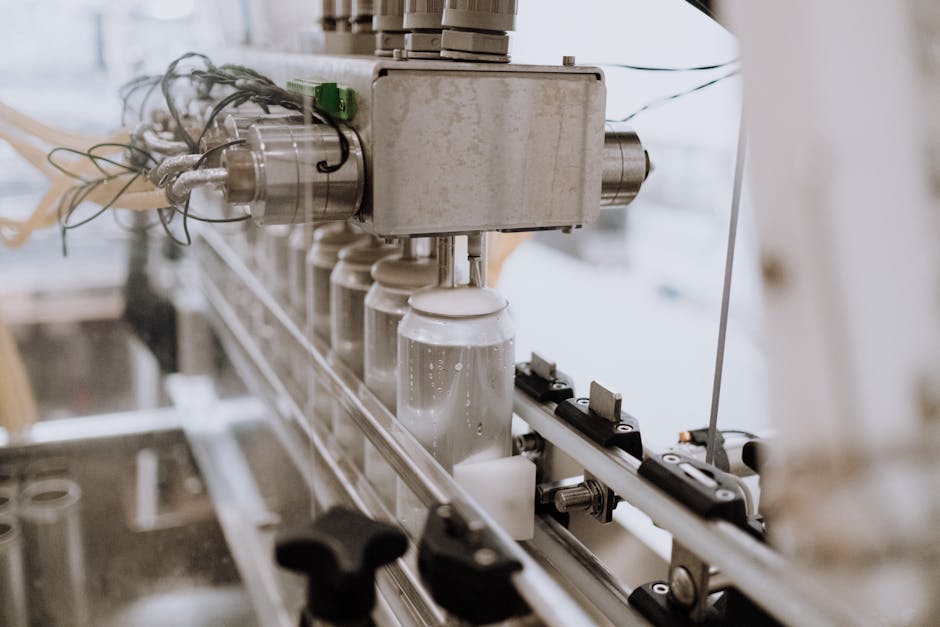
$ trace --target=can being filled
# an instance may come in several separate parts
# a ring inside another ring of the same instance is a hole
[[[306,312],[304,329],[307,337],[311,340],[318,337],[321,341],[330,342],[330,305],[331,301],[330,276],[337,263],[340,250],[353,243],[367,241],[369,236],[344,222],[334,222],[318,227],[313,235],[313,243],[306,260]],[[329,397],[314,376],[307,376],[307,412],[326,420],[330,414],[331,408]]]
[[[376,238],[371,238],[367,243],[350,245],[339,252],[339,260],[331,275],[331,344],[334,354],[361,379],[364,373],[364,334],[365,298],[373,282],[371,271],[373,265],[380,260],[401,252],[400,246],[384,244]],[[364,454],[362,436],[339,401],[333,403],[333,434],[355,462],[362,468]]]
[[[514,377],[514,329],[507,310],[507,300],[494,290],[476,287],[438,288],[416,292],[409,300],[410,310],[406,313],[398,328],[398,352],[399,360],[397,406],[397,418],[449,473],[456,464],[507,457],[511,451],[511,431]],[[419,525],[425,511],[400,480],[396,508],[399,517],[407,527]]]
[[[365,303],[364,352],[364,383],[393,414],[396,410],[398,357],[398,325],[409,309],[408,300],[415,291],[434,285],[437,280],[437,266],[436,261],[428,258],[417,258],[410,252],[412,247],[406,242],[406,252],[401,256],[382,259],[372,267],[373,284],[366,296]],[[394,510],[395,494],[395,472],[376,449],[364,438],[365,457],[364,464],[366,476],[376,489],[377,493],[390,509]]]

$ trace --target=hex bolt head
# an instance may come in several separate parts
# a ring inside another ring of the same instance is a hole
[[[560,489],[555,492],[554,499],[555,508],[561,513],[581,510],[592,509],[594,505],[595,493],[585,485],[581,484],[573,487]]]

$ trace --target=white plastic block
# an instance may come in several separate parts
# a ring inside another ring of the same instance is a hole
[[[484,509],[490,516],[516,540],[527,540],[533,538],[534,528],[534,499],[536,467],[530,460],[522,455],[482,461],[461,463],[454,466],[454,478]]]

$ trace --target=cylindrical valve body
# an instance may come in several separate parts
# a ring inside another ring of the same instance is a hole
[[[226,190],[228,202],[249,204],[252,216],[260,224],[286,224],[348,219],[357,212],[362,201],[364,186],[364,166],[361,145],[355,132],[342,125],[339,133],[330,125],[314,124],[310,125],[253,125],[247,133],[247,149],[228,150],[221,160],[229,172]],[[340,133],[345,140],[348,150],[344,160]]]

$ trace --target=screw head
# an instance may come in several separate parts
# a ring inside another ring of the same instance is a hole
[[[715,491],[715,497],[723,501],[730,501],[736,499],[736,494],[732,491],[728,489],[724,488],[720,488]]]
[[[563,389],[568,386],[561,382],[556,382],[551,385],[552,389],[557,390]]]
[[[580,398],[576,401],[578,405],[587,406],[589,405],[589,399],[585,398]]]
[[[634,430],[632,426],[624,423],[621,423],[615,426],[615,431],[619,433],[626,433],[631,432]]]
[[[667,463],[677,463],[681,460],[677,455],[669,453],[662,456],[662,460]]]
[[[474,553],[474,561],[483,566],[488,566],[494,564],[497,559],[497,554],[492,549],[486,548],[481,548]]]
[[[652,591],[658,594],[664,595],[668,593],[669,589],[668,585],[664,583],[659,582],[655,583],[651,586]]]

